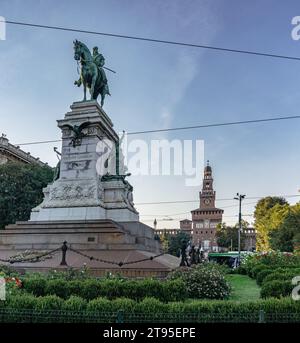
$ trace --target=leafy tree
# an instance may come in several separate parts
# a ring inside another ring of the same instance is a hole
[[[289,207],[289,209],[283,219],[283,220],[277,228],[270,233],[270,244],[272,249],[287,252],[292,252],[299,249],[300,241],[300,203]]]
[[[0,166],[0,228],[4,228],[8,224],[13,223],[19,220],[28,220],[29,218],[31,209],[41,203],[43,199],[42,189],[53,179],[53,171],[49,166],[42,167],[35,165],[25,165],[18,163],[9,163]]]
[[[180,255],[180,251],[183,243],[185,243],[187,244],[190,239],[190,236],[184,232],[180,231],[175,235],[169,235],[168,244],[168,253],[179,257]]]
[[[218,246],[234,250],[238,250],[238,232],[239,226],[238,222],[235,226],[227,226],[226,223],[221,223],[223,224],[218,224],[216,234]],[[245,240],[246,236],[242,231],[241,234],[241,250],[243,250],[245,245]],[[244,229],[248,228],[249,224],[245,221],[243,219],[242,224],[242,229]]]
[[[271,249],[270,244],[270,233],[274,230],[281,224],[289,209],[289,205],[285,199],[281,197],[266,197],[260,200],[259,200],[255,208],[254,216],[255,220],[255,224],[254,225],[257,231],[257,251],[268,251]]]
[[[168,251],[169,247],[169,239],[170,239],[168,234],[165,231],[160,238],[160,240],[162,247],[164,251]]]

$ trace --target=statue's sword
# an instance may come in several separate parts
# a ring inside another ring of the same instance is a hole
[[[103,67],[103,68],[114,73],[115,73],[117,72],[113,70],[104,66]]]

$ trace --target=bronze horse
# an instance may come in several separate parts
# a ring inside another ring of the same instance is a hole
[[[83,101],[86,101],[86,88],[88,88],[91,96],[90,100],[97,100],[98,95],[101,94],[101,106],[103,106],[105,97],[106,94],[110,95],[108,86],[104,71],[101,66],[98,66],[95,61],[89,50],[85,44],[75,39],[74,44],[74,59],[81,64],[80,79],[74,82],[75,85],[80,86],[83,84],[84,92],[84,96]]]

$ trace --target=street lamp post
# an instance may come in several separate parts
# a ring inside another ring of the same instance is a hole
[[[242,222],[242,218],[241,207],[242,201],[245,197],[247,195],[244,195],[237,193],[237,197],[234,198],[234,199],[239,201],[239,220],[238,237],[238,264],[240,264],[241,256],[241,238]]]

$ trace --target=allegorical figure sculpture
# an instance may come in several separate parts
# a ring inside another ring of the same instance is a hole
[[[61,154],[57,149],[57,147],[54,147],[54,150],[57,156],[58,160],[58,162],[56,166],[54,171],[53,182],[59,179],[60,175],[61,158]]]
[[[94,47],[92,56],[90,51],[85,44],[75,39],[74,44],[74,59],[80,63],[81,67],[80,73],[80,77],[74,84],[79,87],[82,83],[84,90],[84,97],[83,101],[86,101],[86,89],[88,88],[90,92],[90,100],[96,100],[100,93],[101,96],[101,106],[103,106],[106,94],[110,95],[108,84],[106,76],[104,69],[105,59],[102,54],[98,53],[98,47]]]

